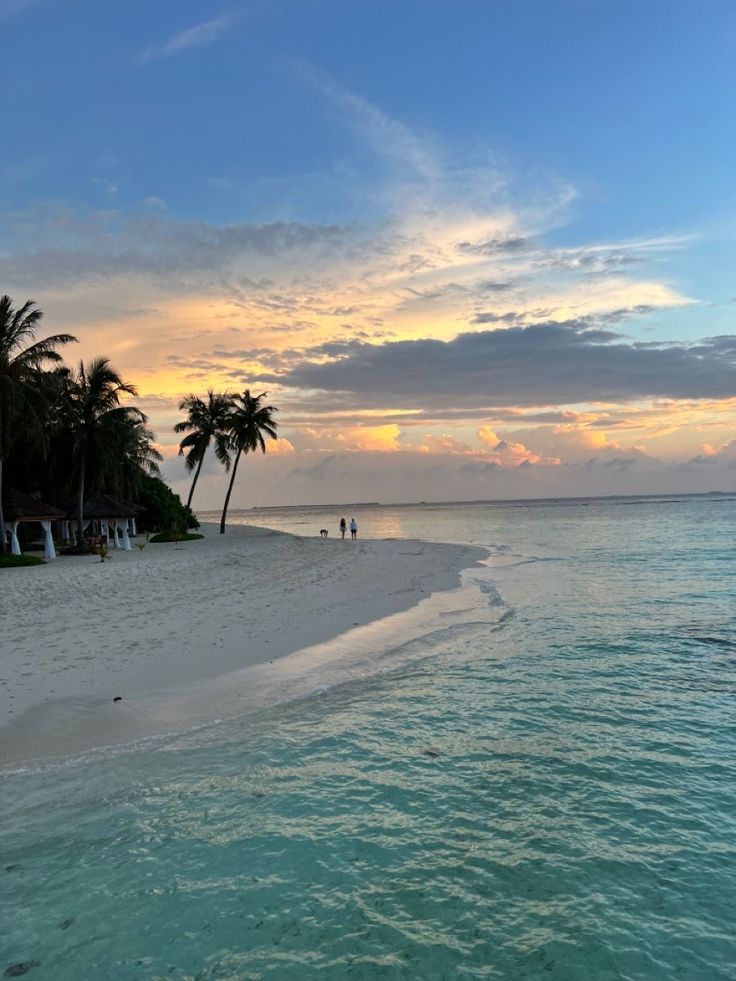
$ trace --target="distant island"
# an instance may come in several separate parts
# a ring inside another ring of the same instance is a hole
[[[300,504],[296,505],[264,506],[254,506],[249,509],[253,511],[266,510],[280,510],[295,509],[293,510],[308,508],[315,510],[328,510],[373,507],[380,506],[380,502],[354,502],[350,503],[326,504]]]

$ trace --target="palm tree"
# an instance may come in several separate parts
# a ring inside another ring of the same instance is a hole
[[[11,298],[6,294],[0,297],[0,554],[5,550],[4,516],[2,506],[3,464],[10,447],[13,431],[17,431],[17,424],[22,412],[25,425],[38,423],[38,407],[42,400],[37,382],[46,364],[59,363],[62,359],[56,348],[77,340],[70,334],[56,334],[39,341],[35,340],[43,314],[36,306],[35,301],[27,300],[18,310],[14,309]]]
[[[230,481],[224,504],[220,526],[220,533],[224,534],[228,507],[241,454],[255,451],[259,446],[265,454],[266,448],[264,434],[273,440],[277,439],[277,424],[272,417],[278,410],[271,406],[262,405],[262,400],[267,396],[265,392],[253,397],[248,389],[243,394],[233,397],[228,426],[230,448],[235,454]]]
[[[123,382],[118,372],[112,368],[108,358],[97,358],[87,367],[81,361],[78,372],[71,376],[69,395],[70,426],[74,439],[74,447],[78,468],[77,499],[77,544],[80,549],[84,547],[84,508],[85,486],[90,473],[99,487],[104,482],[105,472],[114,472],[121,464],[121,442],[124,432],[137,424],[145,425],[147,418],[138,408],[120,406],[121,395],[138,395],[134,385]]]
[[[128,500],[135,500],[140,492],[143,476],[161,477],[160,464],[164,458],[154,445],[154,433],[148,428],[138,412],[131,416],[129,408],[124,408],[126,416],[116,422],[110,440],[118,472],[114,474],[116,494]]]
[[[214,439],[216,456],[228,472],[230,465],[229,443],[227,430],[232,402],[232,396],[228,394],[216,394],[209,388],[206,401],[191,394],[180,403],[179,410],[187,412],[187,418],[174,426],[174,433],[189,433],[182,440],[179,447],[179,455],[185,455],[185,465],[187,472],[195,471],[186,506],[190,510],[194,492],[201,471],[204,458],[210,444]]]

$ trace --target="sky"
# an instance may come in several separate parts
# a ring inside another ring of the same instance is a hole
[[[362,501],[463,500],[736,490],[736,58],[736,7],[732,0],[238,0],[222,3],[168,0],[115,4],[76,0],[0,0],[0,106],[6,135],[0,157],[0,292],[39,302],[47,331],[76,334],[75,359],[105,355],[138,390],[174,489],[185,494],[188,482],[172,430],[184,395],[250,389],[279,408],[280,440],[242,464],[231,507]],[[220,506],[227,480],[211,454],[193,502],[201,510]]]

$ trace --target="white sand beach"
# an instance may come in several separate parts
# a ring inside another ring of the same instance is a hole
[[[143,550],[117,551],[103,564],[96,558],[61,558],[44,566],[3,572],[0,608],[3,623],[0,677],[0,762],[58,756],[154,733],[157,724],[136,715],[136,702],[187,684],[192,691],[214,679],[328,641],[344,632],[411,607],[434,592],[458,586],[458,572],[482,557],[481,550],[405,540],[326,540],[301,538],[260,528],[233,526],[223,537],[209,524],[201,541],[175,544],[147,544]],[[166,728],[184,727],[188,720],[168,716]]]

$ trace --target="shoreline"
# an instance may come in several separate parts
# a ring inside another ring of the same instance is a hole
[[[204,540],[179,544],[146,545],[145,550],[115,553],[111,562],[73,558],[5,575],[0,608],[8,626],[0,682],[0,766],[57,760],[85,752],[178,732],[215,721],[212,710],[222,705],[234,683],[244,690],[238,698],[277,698],[285,677],[297,678],[301,667],[292,665],[280,673],[269,668],[306,651],[329,659],[328,645],[341,638],[360,644],[352,635],[403,612],[417,609],[423,600],[459,587],[460,572],[487,557],[485,550],[473,547],[407,540],[326,540],[303,538],[259,527],[234,526],[221,538],[213,525],[203,525]]]

